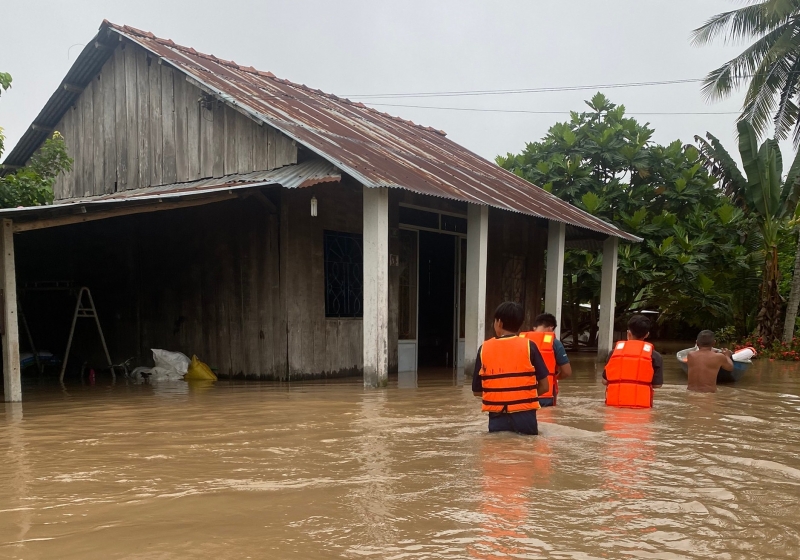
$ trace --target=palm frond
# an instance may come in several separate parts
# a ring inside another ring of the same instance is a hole
[[[764,60],[782,38],[793,33],[795,25],[787,23],[763,36],[738,55],[707,75],[702,86],[702,93],[709,100],[713,101],[727,97],[731,92],[753,77],[756,72],[762,65]]]
[[[726,34],[726,39],[730,41],[750,38],[765,33],[785,20],[785,15],[774,10],[770,10],[768,5],[772,3],[768,0],[735,10],[728,11],[715,15],[699,28],[693,31],[691,37],[692,44],[698,46],[706,45],[722,34]]]

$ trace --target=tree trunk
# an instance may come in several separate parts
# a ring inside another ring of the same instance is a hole
[[[796,251],[790,296],[787,305],[783,331],[783,341],[787,344],[791,343],[795,330],[795,324],[798,311],[798,307],[800,304],[800,228],[798,228],[798,242]]]
[[[776,245],[767,249],[766,253],[762,280],[760,310],[757,317],[758,333],[764,345],[770,345],[779,335],[779,326],[781,303],[778,285],[778,254]]]

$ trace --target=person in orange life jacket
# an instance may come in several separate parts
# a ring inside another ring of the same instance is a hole
[[[496,337],[485,341],[477,355],[472,385],[474,395],[482,398],[482,411],[489,413],[489,432],[508,431],[531,435],[538,435],[536,411],[539,407],[538,393],[548,391],[548,371],[541,354],[533,342],[518,336],[524,317],[524,311],[518,303],[506,302],[498,307],[495,313],[494,326]]]
[[[651,326],[650,320],[642,314],[636,314],[628,321],[627,341],[621,341],[616,344],[603,373],[603,383],[606,387],[606,405],[628,408],[652,408],[653,390],[663,385],[663,357],[653,349],[652,343],[646,342]]]
[[[557,380],[569,377],[572,373],[571,366],[564,346],[554,333],[557,323],[555,316],[548,313],[543,313],[536,317],[533,323],[533,331],[521,334],[534,342],[542,355],[549,372],[549,388],[547,393],[539,393],[539,403],[541,407],[555,406],[559,389]]]

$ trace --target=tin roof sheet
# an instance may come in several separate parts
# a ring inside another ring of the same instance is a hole
[[[75,213],[78,207],[83,214],[122,206],[157,204],[164,201],[190,197],[199,198],[221,192],[255,188],[272,185],[278,185],[288,188],[303,188],[326,182],[337,182],[341,180],[341,173],[329,162],[322,160],[315,160],[272,170],[230,175],[223,177],[130,190],[104,195],[63,200],[51,205],[0,209],[0,218],[9,218],[18,223],[51,218]]]
[[[278,78],[270,73],[204,54],[141,30],[104,21],[94,43],[109,44],[109,37],[119,35],[139,45],[183,73],[198,86],[240,111],[279,130],[333,164],[368,187],[389,187],[406,189],[418,193],[485,205],[557,221],[632,241],[640,239],[577,208],[448,139],[444,132],[389,115],[358,103]],[[44,139],[41,133],[30,129],[6,160],[7,164],[22,165]],[[48,120],[51,126],[58,122],[60,109],[68,107],[74,99],[64,100],[70,92],[60,87],[38,119]],[[96,51],[107,51],[90,45],[86,47],[70,71],[76,80],[91,72],[75,70],[80,64],[101,66],[106,61]]]

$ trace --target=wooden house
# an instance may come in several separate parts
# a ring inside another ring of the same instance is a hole
[[[367,386],[385,385],[388,372],[429,367],[471,367],[479,345],[490,332],[492,310],[505,299],[523,303],[528,321],[544,308],[560,316],[564,248],[572,243],[604,251],[601,348],[610,349],[618,239],[638,239],[568,204],[449,140],[446,134],[230,61],[204,54],[136,29],[104,22],[5,162],[5,172],[24,165],[54,130],[62,133],[74,162],[73,170],[57,180],[54,205],[2,210],[3,365],[6,400],[20,400],[18,301],[25,307],[28,328],[56,348],[66,337],[69,318],[37,308],[37,287],[50,280],[91,288],[113,361],[148,358],[150,348],[165,348],[199,356],[224,376],[291,380],[311,376],[362,375]]]

